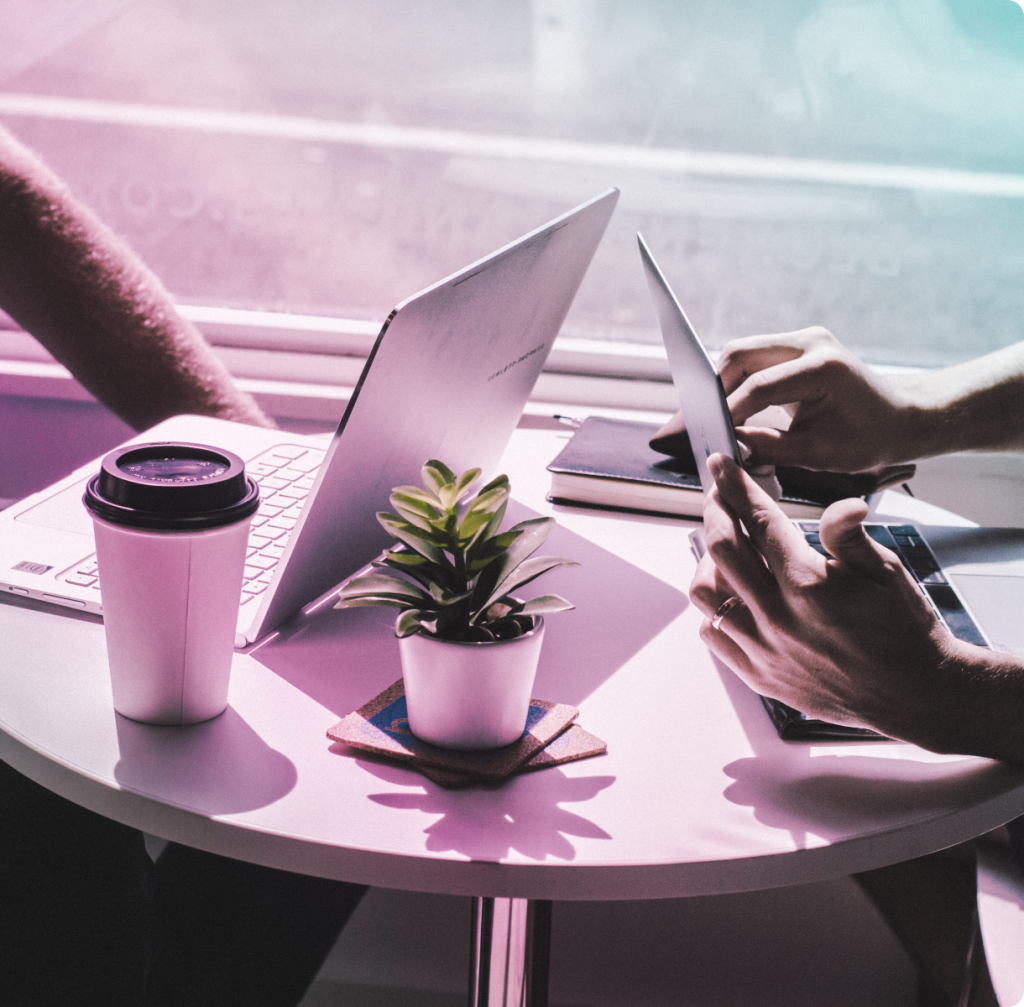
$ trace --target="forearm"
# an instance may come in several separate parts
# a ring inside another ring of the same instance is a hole
[[[963,644],[957,641],[943,665],[936,669],[933,688],[929,689],[929,696],[905,709],[902,723],[893,733],[933,751],[981,756],[1024,765],[1024,662],[1019,658]]]
[[[902,461],[959,451],[978,450],[1024,450],[1024,342],[957,366],[893,379],[893,387],[902,400],[903,422],[897,436]]]
[[[263,425],[273,425],[251,398],[238,390],[228,373],[195,328],[179,316],[167,291],[121,240],[73,197],[64,185],[28,151],[0,129],[0,306],[49,350],[92,393],[136,429],[144,429],[169,416],[184,412],[201,413]]]

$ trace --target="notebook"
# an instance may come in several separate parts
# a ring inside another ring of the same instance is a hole
[[[423,461],[437,457],[458,471],[479,466],[487,479],[503,452],[613,212],[619,191],[611,189],[397,305],[382,327],[333,439],[303,437],[202,417],[175,417],[132,440],[187,440],[228,448],[243,457],[262,486],[263,504],[253,523],[251,555],[239,609],[237,643],[252,643],[315,602],[386,547],[390,539],[375,519],[396,484],[418,484]],[[93,563],[92,524],[80,501],[86,480],[98,470],[99,459],[0,514],[0,592],[103,614]]]
[[[660,428],[657,424],[595,416],[585,418],[561,453],[547,466],[552,475],[548,499],[556,503],[675,516],[701,518],[703,507],[703,493],[695,460],[689,448],[669,458],[650,447],[650,441]],[[878,488],[879,480],[873,476],[851,476],[835,473],[818,473],[796,468],[776,469],[781,489],[780,507],[791,517],[817,517],[829,503],[851,496],[864,496]]]

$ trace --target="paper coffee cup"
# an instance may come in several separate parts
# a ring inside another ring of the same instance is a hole
[[[93,518],[114,708],[126,717],[148,723],[181,725],[200,722],[219,715],[226,706],[250,521],[259,504],[258,486],[245,475],[243,461],[231,452],[195,444],[161,443],[136,445],[111,452],[103,460],[100,473],[89,482],[83,501]]]

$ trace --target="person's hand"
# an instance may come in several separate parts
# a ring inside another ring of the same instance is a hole
[[[707,553],[700,562],[689,596],[705,617],[700,634],[710,650],[758,692],[832,723],[871,727],[886,735],[942,749],[955,726],[948,722],[962,711],[949,695],[957,686],[943,670],[967,648],[945,629],[896,555],[868,537],[861,524],[867,505],[855,498],[834,503],[821,517],[820,541],[834,559],[815,552],[776,504],[730,459],[713,454],[707,462],[718,486],[706,498],[704,516]],[[714,618],[729,598],[739,599],[719,619]]]
[[[910,460],[906,440],[911,428],[909,405],[898,384],[874,374],[827,330],[817,327],[784,334],[748,337],[728,342],[717,363],[739,439],[752,450],[751,464],[795,465],[818,470],[859,472],[881,464]],[[784,406],[793,418],[787,431],[761,426],[743,426],[748,418],[770,406]]]

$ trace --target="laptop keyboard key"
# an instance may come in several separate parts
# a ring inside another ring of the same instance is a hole
[[[965,642],[985,647],[989,646],[951,586],[945,585],[928,585],[926,591],[949,629],[957,638]]]
[[[91,587],[96,580],[96,576],[88,576],[78,573],[63,577],[63,581],[70,585],[84,587]]]
[[[290,463],[289,468],[306,473],[314,473],[322,465],[326,452],[315,450],[310,450],[305,455],[300,458],[295,459]]]
[[[258,537],[262,540],[276,541],[287,535],[287,531],[279,528],[272,527],[268,524],[266,524],[258,530]]]
[[[864,527],[867,534],[875,541],[879,544],[897,553],[897,542],[884,525],[876,524],[866,524]]]
[[[257,478],[261,491],[275,491],[285,488],[291,484],[289,480],[281,478],[276,475],[268,476]]]

